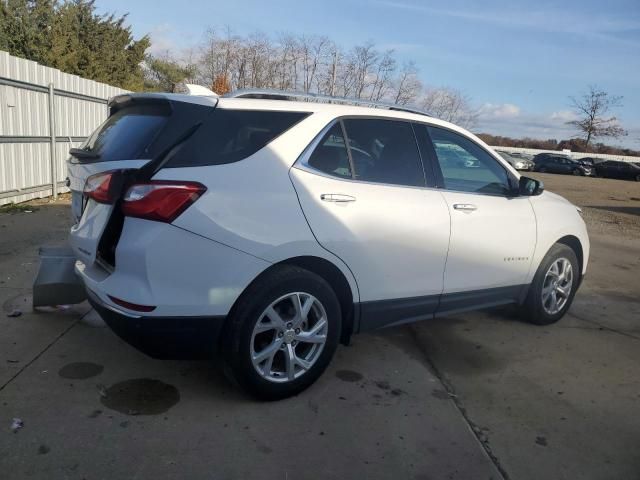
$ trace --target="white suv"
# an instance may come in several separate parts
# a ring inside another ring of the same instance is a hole
[[[281,398],[302,391],[321,375],[340,342],[348,342],[351,334],[462,311],[512,303],[520,305],[528,320],[539,325],[555,322],[567,311],[586,270],[590,241],[577,207],[544,189],[539,181],[523,177],[475,136],[455,125],[398,107],[377,108],[313,101],[291,101],[292,95],[269,94],[267,99],[246,92],[223,98],[162,94],[133,94],[116,97],[110,104],[110,115],[81,148],[72,150],[68,168],[76,222],[71,231],[71,242],[78,259],[76,267],[94,307],[117,334],[146,353],[159,358],[212,357],[217,351],[234,380],[260,398]]]

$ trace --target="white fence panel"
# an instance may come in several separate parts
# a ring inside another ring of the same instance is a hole
[[[58,192],[68,191],[64,184],[66,176],[66,163],[69,148],[78,146],[107,116],[107,99],[127,91],[112,86],[85,79],[40,65],[35,62],[12,56],[0,50],[0,205],[49,196],[53,194],[52,182],[51,127],[49,115],[50,87],[53,87],[53,111],[55,146],[56,183]]]

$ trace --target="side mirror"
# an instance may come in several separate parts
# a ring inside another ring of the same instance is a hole
[[[519,180],[519,185],[518,192],[520,196],[536,196],[542,194],[544,190],[544,185],[542,182],[528,177],[522,176]]]

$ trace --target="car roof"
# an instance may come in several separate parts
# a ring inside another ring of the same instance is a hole
[[[286,111],[296,111],[325,114],[332,117],[357,116],[365,116],[398,119],[423,123],[439,126],[462,132],[469,135],[468,131],[452,123],[423,114],[409,112],[384,108],[339,104],[326,103],[322,102],[247,98],[231,98],[219,97],[218,102],[218,108],[227,109],[234,109]]]
[[[163,99],[205,105],[222,109],[251,110],[294,111],[324,114],[331,118],[350,116],[376,117],[411,121],[449,129],[468,137],[483,146],[490,152],[494,150],[481,139],[469,131],[452,123],[423,114],[393,109],[393,104],[385,107],[362,106],[314,101],[300,101],[276,99],[219,97],[166,93],[129,93],[114,97],[109,101],[110,105],[121,101],[125,101],[127,97],[139,98],[143,97]]]

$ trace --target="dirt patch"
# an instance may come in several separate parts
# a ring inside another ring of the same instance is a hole
[[[583,216],[590,232],[624,236],[630,238],[638,238],[640,234],[640,183],[631,181],[563,175],[545,174],[528,172],[524,174],[543,181],[545,185],[545,189],[561,195],[583,209]]]

